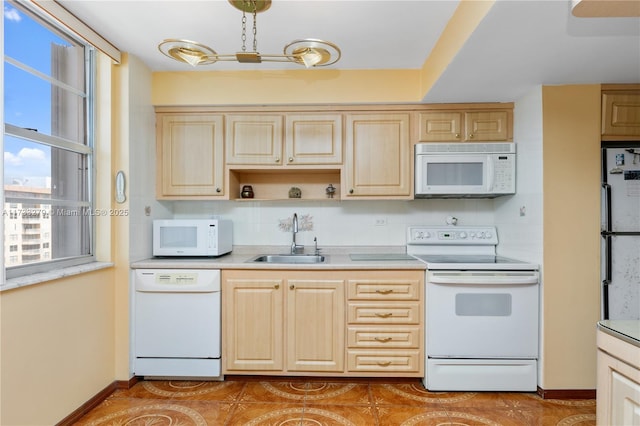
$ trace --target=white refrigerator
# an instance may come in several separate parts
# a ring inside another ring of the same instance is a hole
[[[621,320],[640,320],[640,143],[633,142],[623,146],[619,144],[615,147],[602,147],[602,212],[601,216],[602,268],[602,319]]]

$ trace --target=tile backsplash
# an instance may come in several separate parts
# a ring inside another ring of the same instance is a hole
[[[267,201],[246,202],[220,201],[173,201],[171,207],[175,218],[203,218],[216,217],[234,220],[234,245],[289,245],[291,241],[291,222],[294,212],[298,215],[299,230],[297,241],[302,244],[311,246],[316,236],[319,245],[406,245],[406,229],[408,225],[421,224],[445,225],[447,216],[456,216],[459,220],[458,225],[484,225],[493,223],[494,213],[493,200],[412,200],[408,201]]]

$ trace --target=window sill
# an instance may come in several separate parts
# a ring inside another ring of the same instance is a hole
[[[52,270],[46,272],[22,276],[8,279],[4,285],[0,285],[0,292],[42,283],[53,280],[65,277],[77,275],[102,269],[108,268],[114,266],[114,263],[108,262],[92,262],[90,263]]]

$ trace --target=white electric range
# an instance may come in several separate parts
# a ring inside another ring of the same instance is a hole
[[[426,359],[424,384],[427,389],[437,391],[536,391],[537,385],[538,330],[539,306],[539,265],[495,255],[498,237],[496,228],[491,226],[466,227],[460,226],[410,226],[407,231],[407,253],[426,263]]]

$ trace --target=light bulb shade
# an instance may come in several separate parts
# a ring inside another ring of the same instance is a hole
[[[215,51],[208,47],[199,43],[187,40],[173,39],[165,39],[158,47],[163,54],[171,58],[188,64],[194,67],[200,65],[205,65],[215,63],[217,60],[217,55]]]
[[[328,66],[338,61],[341,56],[341,52],[337,45],[323,40],[315,39],[302,39],[295,40],[286,45],[284,49],[284,55],[288,57],[293,61],[306,67]]]
[[[330,53],[326,49],[310,48],[296,48],[293,53],[295,56],[295,62],[304,64],[305,68],[310,68],[327,62],[330,58]]]

